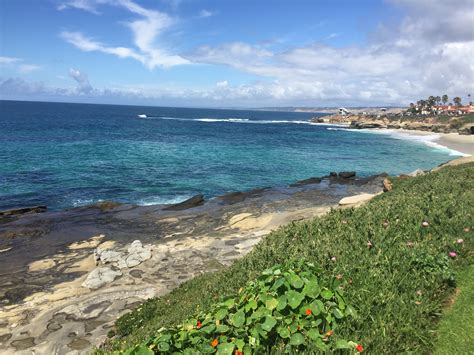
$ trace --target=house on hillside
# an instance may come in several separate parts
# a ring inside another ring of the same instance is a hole
[[[342,107],[340,108],[339,109],[339,115],[346,115],[350,114],[350,111],[343,107]]]
[[[433,106],[433,112],[436,114],[463,114],[474,113],[474,105],[461,106],[447,105],[439,105],[437,106]]]

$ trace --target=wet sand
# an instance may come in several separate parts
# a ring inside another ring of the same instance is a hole
[[[203,273],[216,271],[248,253],[263,238],[273,230],[292,221],[306,219],[321,215],[338,206],[340,198],[366,193],[375,194],[381,192],[383,176],[362,179],[327,178],[318,183],[308,184],[302,183],[292,187],[271,188],[231,194],[210,200],[200,206],[180,211],[166,210],[164,206],[142,206],[105,204],[62,211],[12,216],[0,220],[0,353],[33,353],[62,354],[72,351],[82,353],[103,342],[116,319],[148,298],[165,294],[183,282]],[[96,266],[94,251],[97,247],[122,253],[137,239],[152,251],[151,258],[136,266],[119,269],[121,276],[97,289],[86,288],[81,285]]]

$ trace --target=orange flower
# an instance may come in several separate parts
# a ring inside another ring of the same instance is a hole
[[[297,327],[298,332],[300,329],[301,329],[299,324]]]
[[[325,336],[328,337],[332,336],[334,334],[333,330],[330,330],[326,332]]]
[[[312,314],[312,310],[308,308],[307,310],[306,308],[305,314],[308,316]]]
[[[198,330],[199,329],[203,326],[202,325],[201,320],[200,322],[198,319],[197,324],[196,326]]]
[[[212,348],[213,347],[217,347],[217,346],[219,343],[218,339],[214,339],[211,343]]]
[[[357,344],[356,349],[356,351],[360,353],[364,351],[364,349],[362,345],[363,344]]]
[[[235,353],[235,355],[243,355],[243,352],[239,350],[236,350]]]

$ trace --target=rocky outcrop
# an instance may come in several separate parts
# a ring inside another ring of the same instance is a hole
[[[163,210],[170,211],[180,211],[203,205],[205,201],[203,196],[204,195],[200,194],[192,197],[191,198],[180,203],[171,205],[165,208],[163,208]]]
[[[474,135],[474,123],[468,123],[461,127],[458,131],[459,134],[464,135]]]
[[[388,192],[392,190],[393,187],[391,181],[387,178],[383,180],[383,190],[384,192]]]
[[[217,200],[226,204],[230,205],[241,202],[248,198],[261,196],[268,188],[258,188],[260,189],[255,189],[248,191],[240,192],[234,192],[230,193],[217,197]]]
[[[82,284],[83,287],[91,289],[97,289],[113,281],[118,277],[122,276],[122,272],[119,270],[114,270],[109,267],[99,267],[90,272],[86,279]]]
[[[339,177],[344,179],[353,178],[356,176],[356,172],[354,171],[345,171],[343,172],[339,172],[338,175]]]
[[[41,205],[39,206],[30,207],[14,209],[0,211],[0,216],[7,216],[24,214],[29,213],[42,213],[47,211],[47,206]]]
[[[339,203],[340,206],[348,206],[348,205],[352,206],[361,204],[370,200],[378,194],[372,194],[364,193],[362,194],[346,197],[340,200]]]
[[[120,269],[126,268],[130,268],[134,267],[151,258],[151,248],[143,246],[140,240],[136,240],[132,242],[126,253],[110,249],[103,249],[99,247],[94,251],[94,256],[97,264],[101,263],[104,264],[111,264],[116,267]]]
[[[352,121],[349,128],[356,129],[364,129],[383,128],[387,128],[387,124],[383,121],[377,121]]]
[[[313,184],[317,184],[321,183],[322,179],[323,178],[316,177],[312,177],[310,178],[298,181],[295,183],[288,185],[291,187],[296,187]]]

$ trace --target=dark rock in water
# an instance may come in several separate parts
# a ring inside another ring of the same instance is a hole
[[[332,177],[337,177],[338,173],[337,175],[337,172],[330,172],[329,176]]]
[[[17,215],[29,213],[42,213],[47,211],[47,206],[40,205],[40,206],[29,207],[14,209],[0,211],[0,216],[4,216]]]
[[[195,207],[201,206],[204,202],[204,196],[201,194],[194,196],[189,199],[184,201],[180,203],[171,205],[165,208],[163,208],[163,210],[176,211],[180,211]]]
[[[307,179],[298,181],[295,183],[288,185],[291,187],[295,187],[312,184],[320,184],[322,179],[318,177],[312,177]]]
[[[387,177],[389,175],[386,173],[382,173],[380,174],[372,175],[367,177],[355,179],[355,185],[360,186],[373,182],[379,181]]]
[[[356,172],[354,171],[347,171],[343,172],[339,172],[338,176],[345,179],[354,177],[356,176]]]
[[[260,195],[266,190],[268,189],[268,187],[266,188],[254,189],[249,191],[241,192],[235,192],[227,194],[217,197],[217,199],[223,202],[223,203],[232,205],[233,204],[244,201],[247,198],[252,197],[256,197]]]

